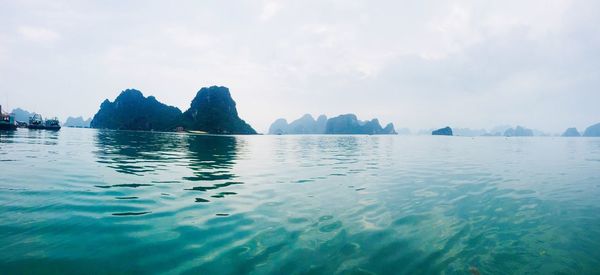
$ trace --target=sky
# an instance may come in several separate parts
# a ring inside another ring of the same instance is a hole
[[[229,87],[241,117],[262,133],[277,118],[295,119],[306,113],[331,116],[353,112],[361,119],[378,118],[382,124],[393,122],[397,128],[407,127],[415,131],[446,126],[490,129],[497,125],[518,125],[558,133],[569,127],[584,128],[600,121],[600,1],[539,0],[467,1],[375,1],[369,0],[215,1],[26,1],[0,0],[0,104],[9,109],[17,107],[64,119],[68,116],[93,117],[104,99],[113,100],[123,89],[134,88],[185,111],[199,88],[214,85]]]

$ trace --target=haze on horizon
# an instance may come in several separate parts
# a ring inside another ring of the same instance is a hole
[[[558,133],[569,127],[577,127],[581,132],[589,125],[600,122],[600,1],[380,1],[191,1],[179,1],[175,4],[162,1],[16,1],[0,0],[0,102],[6,110],[19,107],[48,116],[93,116],[104,99],[113,100],[123,89],[136,88],[164,103],[186,110],[200,87],[215,85],[229,86],[241,117],[262,133],[277,118],[295,119],[306,113],[331,116],[354,112],[361,119],[379,118],[382,123],[393,122],[397,128],[425,129],[445,126],[489,129],[497,125],[518,125]]]

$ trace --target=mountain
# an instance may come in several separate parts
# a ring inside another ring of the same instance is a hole
[[[511,128],[507,129],[504,133],[504,136],[510,137],[513,136],[532,136],[534,135],[532,130],[521,126],[517,126],[516,128]]]
[[[256,134],[256,131],[248,124],[238,116],[235,102],[231,96],[228,88],[220,86],[212,86],[207,88],[203,88],[198,91],[189,108],[182,116],[183,125],[189,130],[195,130],[202,131],[213,134]]]
[[[346,114],[331,118],[327,121],[325,134],[396,134],[393,124],[389,123],[385,128],[382,128],[377,119],[375,119],[368,121],[359,121],[355,114]]]
[[[13,113],[15,116],[15,120],[21,122],[28,122],[30,117],[32,116],[32,113],[29,112],[20,108],[15,108],[17,109],[13,109],[11,113]]]
[[[588,137],[600,137],[600,123],[598,123],[586,128],[586,129],[583,135],[583,136]]]
[[[66,121],[63,125],[63,126],[68,127],[72,127],[89,128],[91,123],[91,118],[86,120],[82,119],[84,118],[80,116],[78,117],[68,117]]]
[[[561,135],[564,137],[577,137],[581,136],[577,129],[575,128],[569,128]]]
[[[453,132],[451,128],[447,126],[447,127],[442,128],[432,131],[431,135],[440,135],[453,136]]]
[[[324,115],[319,116],[316,121],[310,114],[305,114],[305,115],[289,124],[287,122],[285,119],[278,119],[270,126],[269,130],[269,134],[324,134],[326,126],[327,121],[327,117]]]
[[[166,105],[160,102],[154,96],[145,97],[140,91],[133,89],[128,89],[121,92],[119,96],[112,103],[107,99],[101,104],[100,109],[94,116],[90,125],[93,128],[113,129],[124,130],[147,130],[170,131],[176,128],[182,113],[178,108]]]
[[[281,118],[276,120],[276,121],[272,123],[269,129],[268,134],[274,135],[278,135],[289,134],[289,126],[286,119]]]
[[[316,119],[315,133],[320,134],[324,134],[326,131],[327,123],[328,119],[327,116],[323,115],[321,115]]]

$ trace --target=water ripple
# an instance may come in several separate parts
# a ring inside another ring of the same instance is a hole
[[[215,136],[80,129],[65,129],[58,132],[20,130],[10,133],[0,133],[0,161],[3,167],[0,184],[0,248],[0,266],[6,274],[39,273],[49,268],[57,273],[79,273],[83,271],[102,270],[107,273],[268,274],[469,274],[537,273],[542,274],[565,273],[593,274],[600,265],[600,203],[597,198],[600,194],[600,139],[531,138],[527,139],[376,136]]]

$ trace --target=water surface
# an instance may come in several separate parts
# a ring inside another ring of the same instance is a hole
[[[1,274],[70,273],[279,274],[442,274],[512,274],[592,274],[600,271],[600,138],[549,138],[349,136],[208,136],[161,133],[64,129],[58,132],[23,130],[0,134],[0,267]]]

